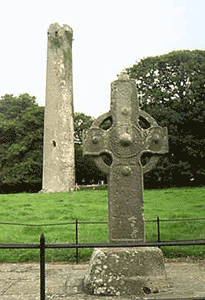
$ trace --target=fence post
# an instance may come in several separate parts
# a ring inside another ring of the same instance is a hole
[[[78,221],[76,218],[76,231],[75,229],[76,235],[75,237],[76,241],[76,245],[78,244]],[[75,250],[76,265],[77,263],[78,265],[78,248],[76,247]]]
[[[156,241],[160,242],[160,220],[158,215],[157,220],[157,228],[158,240]],[[159,248],[160,248],[160,247],[159,246]]]
[[[43,233],[40,238],[40,300],[45,300],[45,237]]]

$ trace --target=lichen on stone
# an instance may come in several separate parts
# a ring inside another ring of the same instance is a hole
[[[56,37],[51,37],[51,41],[52,45],[58,48],[60,48],[63,44],[62,37],[60,36]]]

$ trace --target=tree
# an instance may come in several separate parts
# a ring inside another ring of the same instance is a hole
[[[76,145],[82,145],[83,139],[83,131],[89,129],[92,124],[94,120],[94,118],[90,116],[87,116],[83,113],[75,113],[74,116],[74,140]]]
[[[192,104],[199,101],[203,101],[205,90],[205,51],[197,50],[191,51],[186,50],[182,51],[175,51],[168,54],[154,57],[150,57],[143,59],[137,64],[133,65],[133,67],[126,69],[130,77],[136,79],[137,87],[139,93],[141,106],[144,107],[153,103],[162,103],[166,106],[176,106],[181,109],[186,110],[187,104],[191,105]],[[180,107],[178,107],[178,103],[180,103]]]
[[[204,100],[205,94],[205,51],[198,50],[192,51],[184,50],[186,51],[175,51],[165,55],[145,58],[126,71],[130,77],[136,79],[141,109],[145,110],[153,116],[157,121],[159,125],[168,127],[169,135],[169,154],[158,163],[158,168],[147,174],[146,178],[156,183],[156,179],[161,180],[162,184],[167,186],[186,185],[190,185],[190,181],[194,180],[196,185],[203,184],[205,177],[205,153],[204,155],[205,139],[204,133],[205,125],[204,121],[205,113],[205,104]]]
[[[26,108],[34,106],[37,106],[36,100],[35,96],[30,96],[30,95],[26,93],[24,94],[20,94],[19,97],[14,97],[13,94],[5,94],[0,100],[0,114],[1,118],[3,116],[7,118],[8,119],[14,119],[26,109]]]
[[[28,94],[19,95],[19,104],[17,98],[10,95],[4,96],[0,103],[0,110],[4,117],[0,119],[0,175],[1,189],[9,188],[9,192],[13,190],[17,191],[22,189],[26,190],[26,186],[30,188],[37,186],[41,186],[42,174],[43,146],[43,130],[44,108],[40,107],[35,103],[34,98],[29,96]],[[8,112],[6,109],[8,104]]]

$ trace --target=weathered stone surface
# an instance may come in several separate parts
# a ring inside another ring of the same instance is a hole
[[[56,23],[50,25],[48,31],[47,60],[46,93],[45,111],[44,132],[44,144],[43,167],[43,192],[62,192],[72,190],[75,185],[74,156],[74,134],[73,111],[73,87],[72,64],[72,39],[73,33],[72,28],[67,25],[60,26],[60,25]]]
[[[84,154],[93,157],[98,167],[104,172],[108,174],[108,209],[109,231],[109,238],[110,242],[144,242],[145,238],[144,221],[143,210],[144,212],[143,199],[143,173],[147,172],[155,166],[158,160],[157,156],[153,156],[145,166],[142,166],[140,159],[143,153],[162,154],[168,152],[168,139],[167,128],[163,128],[157,125],[156,121],[148,114],[139,109],[135,80],[129,80],[125,75],[121,75],[118,80],[111,83],[111,110],[94,121],[93,125],[86,133],[84,137]],[[112,163],[110,166],[105,163],[102,155],[106,153],[111,157]],[[141,119],[146,122],[148,128],[142,128],[140,124]]]
[[[109,241],[113,243],[116,242],[145,242],[143,195],[143,173],[147,172],[155,166],[158,160],[154,155],[144,167],[140,160],[143,153],[148,152],[153,154],[162,154],[168,152],[168,139],[167,128],[161,128],[151,116],[139,109],[135,81],[130,79],[125,75],[121,75],[117,81],[112,82],[111,87],[111,110],[94,121],[93,125],[86,133],[84,137],[84,154],[93,157],[100,170],[108,174],[108,213]],[[84,287],[86,292],[97,295],[130,295],[141,296],[145,294],[157,292],[168,284],[164,267],[162,253],[160,249],[156,248],[135,248],[95,249],[92,256],[89,269],[84,279]],[[103,154],[109,155],[111,159],[111,163],[107,164],[103,158]],[[141,125],[142,120],[146,126]]]
[[[128,295],[143,296],[147,294],[161,292],[165,289],[171,286],[171,284],[167,278],[162,253],[160,249],[153,247],[136,247],[134,248],[118,248],[94,249],[88,270],[84,278],[84,290],[88,293],[96,295],[102,295],[119,296]]]

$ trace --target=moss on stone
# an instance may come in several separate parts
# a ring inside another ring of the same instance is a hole
[[[68,31],[65,31],[65,33],[66,37],[69,42],[70,46],[72,46],[73,35],[72,32]]]
[[[52,37],[51,41],[52,45],[53,45],[58,48],[60,48],[63,44],[62,37],[60,36],[56,37]]]
[[[72,49],[68,48],[65,52],[65,50],[63,51],[64,57],[64,61],[67,62],[67,59],[72,65]]]

